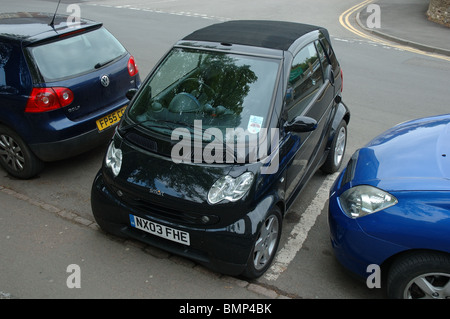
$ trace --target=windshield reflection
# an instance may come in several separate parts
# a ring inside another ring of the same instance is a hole
[[[275,87],[279,66],[278,60],[198,50],[190,50],[178,48],[174,48],[154,73],[130,108],[129,115],[132,121],[140,123],[148,128],[170,136],[170,128],[183,127],[194,128],[194,121],[201,121],[203,129],[212,128],[219,128],[225,136],[226,128],[241,128],[247,133],[256,134],[266,125],[267,117]],[[174,124],[164,126],[162,122]]]

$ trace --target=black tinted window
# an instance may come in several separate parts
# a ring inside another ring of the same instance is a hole
[[[31,84],[26,63],[20,53],[19,55],[19,48],[8,43],[0,42],[0,94],[19,94],[24,92]]]
[[[313,98],[315,94],[322,84],[323,80],[322,71],[318,55],[314,43],[310,43],[297,54],[294,58],[291,69],[287,94],[287,106],[288,118],[292,119],[303,112],[309,103]]]
[[[320,41],[316,41],[315,43],[317,51],[318,51],[320,61],[322,65],[322,68],[324,72],[324,77],[326,76],[325,73],[325,71],[330,64],[328,59],[324,51],[322,45],[318,42]]]
[[[12,50],[12,46],[7,44],[1,43],[0,41],[0,91],[4,89],[7,85],[6,74],[6,64],[10,61]]]
[[[338,65],[338,62],[334,52],[330,44],[329,43],[326,39],[327,38],[322,37],[320,40],[325,52],[327,53],[328,57],[330,60],[333,70],[335,70],[335,72]]]
[[[125,48],[119,43],[117,39],[105,29],[101,28],[96,30],[78,35],[73,37],[65,38],[61,40],[33,47],[29,49],[38,67],[41,74],[45,80],[50,81],[74,76],[94,70],[97,64],[101,65],[105,63],[119,58],[126,53]]]

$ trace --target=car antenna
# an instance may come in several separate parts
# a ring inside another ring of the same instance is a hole
[[[56,15],[57,12],[60,4],[61,0],[59,0],[54,14],[52,20],[49,25],[50,26],[53,28],[54,28],[54,22]]]

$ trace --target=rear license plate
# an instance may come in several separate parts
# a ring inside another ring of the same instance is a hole
[[[127,106],[125,106],[111,113],[104,117],[97,120],[96,122],[98,130],[101,131],[119,122]]]
[[[131,214],[129,214],[130,222],[131,226],[157,236],[176,242],[186,245],[190,246],[190,238],[189,233],[159,224],[139,217]]]

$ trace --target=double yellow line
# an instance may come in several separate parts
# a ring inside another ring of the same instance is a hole
[[[423,55],[436,58],[445,60],[450,61],[450,57],[438,54],[427,52],[414,48],[405,45],[395,44],[381,39],[367,34],[355,28],[350,22],[350,16],[359,10],[371,3],[374,0],[366,0],[350,8],[341,14],[339,18],[339,21],[342,26],[349,31],[361,37],[366,39],[383,45]]]

